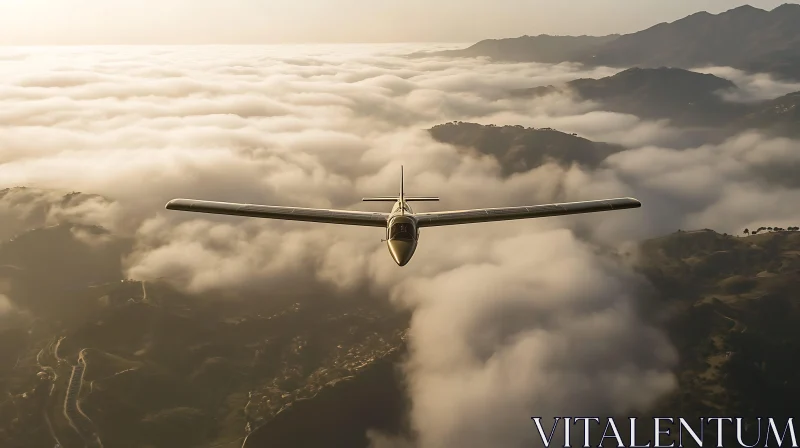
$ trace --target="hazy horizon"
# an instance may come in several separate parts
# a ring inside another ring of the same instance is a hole
[[[491,2],[480,0],[444,0],[431,4],[415,1],[393,4],[380,4],[357,0],[309,0],[301,5],[284,0],[262,5],[252,0],[165,0],[145,5],[129,0],[118,0],[111,9],[108,3],[96,0],[7,0],[0,4],[0,45],[21,46],[78,45],[250,45],[368,43],[465,43],[484,39],[544,34],[561,35],[602,35],[634,32],[662,22],[670,22],[699,11],[718,13],[747,4],[767,11],[787,2],[782,0],[758,0],[747,2],[725,0],[677,1],[668,3],[648,0],[631,5],[621,0],[607,0],[601,3],[588,0],[578,0],[567,4],[538,0],[523,4],[518,0],[498,0]]]

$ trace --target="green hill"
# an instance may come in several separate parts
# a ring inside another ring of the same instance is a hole
[[[706,416],[719,415],[789,417],[797,414],[800,385],[794,379],[794,371],[800,364],[800,328],[795,325],[800,318],[800,297],[796,294],[800,279],[800,232],[775,232],[744,237],[721,235],[709,230],[696,232],[681,232],[642,243],[638,269],[656,286],[660,309],[670,311],[666,325],[670,335],[680,354],[678,374],[680,389],[665,399],[654,415]]]
[[[574,163],[592,167],[599,165],[605,158],[614,153],[623,150],[623,146],[594,142],[578,136],[548,128],[538,129],[515,126],[488,126],[464,122],[454,122],[435,126],[429,130],[431,136],[437,141],[454,145],[469,153],[494,156],[498,161],[506,177],[514,173],[527,171],[548,162],[554,162],[568,166]]]
[[[760,104],[758,108],[741,119],[737,125],[748,128],[755,128],[770,129],[781,135],[785,135],[791,137],[796,137],[800,136],[800,92],[794,92]]]

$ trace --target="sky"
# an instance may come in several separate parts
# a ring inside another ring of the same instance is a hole
[[[117,44],[269,44],[302,43],[471,42],[483,39],[544,34],[577,35],[583,34],[596,35],[634,32],[664,21],[672,21],[701,10],[717,13],[746,4],[765,9],[772,9],[786,0],[753,0],[748,3],[728,0],[638,0],[575,0],[558,2],[551,0],[421,0],[388,1],[355,0],[0,0],[0,45],[94,45]]]

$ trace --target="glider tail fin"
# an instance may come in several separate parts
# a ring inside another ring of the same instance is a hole
[[[401,175],[400,190],[400,194],[399,199],[401,207],[401,214],[405,215],[404,214],[405,210],[404,185],[404,169],[402,165],[401,166]]]
[[[404,191],[404,172],[402,164],[401,166],[401,179],[399,196],[386,196],[366,197],[362,198],[362,201],[369,202],[400,202],[402,206],[405,202],[433,201],[439,201],[439,197],[425,196],[410,196],[406,197]],[[405,209],[403,206],[402,208],[403,212]]]

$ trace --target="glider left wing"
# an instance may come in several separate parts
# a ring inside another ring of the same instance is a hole
[[[185,199],[173,199],[167,203],[166,209],[215,214],[297,221],[301,221],[375,227],[385,227],[389,215],[385,213],[341,210],[275,206],[233,203]]]

